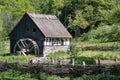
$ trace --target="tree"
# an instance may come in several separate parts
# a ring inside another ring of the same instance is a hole
[[[3,26],[3,22],[0,15],[0,32],[2,32],[3,29],[2,24]],[[0,13],[1,15],[1,5],[0,7]]]
[[[28,11],[29,12],[34,12],[35,10],[33,6],[32,8],[31,2],[28,0],[0,0],[0,5],[2,6],[1,10],[1,14],[3,22],[3,26],[4,32],[5,30],[8,35],[10,32],[20,19],[23,15],[24,13]]]
[[[61,9],[63,8],[64,4],[64,0],[40,0],[39,8],[40,10],[39,9],[40,13],[44,14],[42,13],[47,14],[55,14],[59,16],[61,13]]]
[[[70,3],[74,4],[70,6],[72,6],[74,10],[71,11],[75,11],[71,13],[72,17],[72,18],[67,19],[69,20],[68,24],[69,28],[73,29],[74,31],[75,33],[75,31],[80,32],[80,31],[75,30],[75,28],[76,26],[80,28],[82,28],[83,32],[88,30],[84,30],[86,29],[90,29],[89,30],[93,28],[97,28],[99,25],[105,23],[103,24],[108,24],[107,22],[109,15],[110,13],[111,15],[111,11],[115,8],[115,1],[107,0],[108,1],[102,0],[85,0],[87,1],[81,0],[80,1],[78,0],[74,1],[73,3],[73,1]],[[79,33],[78,36],[80,35]]]

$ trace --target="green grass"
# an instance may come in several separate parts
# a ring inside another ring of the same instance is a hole
[[[79,56],[91,57],[97,59],[98,57],[104,60],[112,60],[116,58],[114,57],[116,57],[120,59],[120,51],[82,51],[78,53],[78,57]]]
[[[99,57],[100,58],[103,60],[111,60],[115,59],[116,56],[119,60],[120,58],[120,51],[81,51],[78,53],[78,57],[90,57],[96,59]],[[71,56],[66,52],[67,53],[63,52],[56,52],[58,53],[53,53],[48,55],[48,57],[65,57],[69,58]]]
[[[33,55],[26,55],[28,56],[21,55],[13,56],[7,55],[9,56],[5,55],[7,56],[0,56],[0,61],[2,62],[6,62],[11,63],[16,62],[25,63],[29,61],[31,59],[36,57]]]
[[[91,42],[87,41],[87,42],[76,41],[72,41],[71,44],[73,44],[79,47],[94,46],[120,46],[120,42],[101,42],[103,43],[97,42]]]

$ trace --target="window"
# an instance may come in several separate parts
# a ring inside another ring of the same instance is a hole
[[[36,30],[37,29],[33,28],[33,32],[36,32]]]
[[[27,31],[29,31],[29,28],[27,28]]]
[[[52,45],[58,46],[62,46],[69,45],[69,39],[65,39],[55,38],[46,38],[44,44],[45,45],[53,46]]]

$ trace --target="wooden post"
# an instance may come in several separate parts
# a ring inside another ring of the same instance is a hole
[[[110,72],[107,72],[107,80],[110,80]]]
[[[3,61],[5,63],[9,62],[8,61],[7,58],[4,58]]]
[[[73,74],[70,74],[70,80],[74,80]]]
[[[86,65],[85,61],[84,60],[83,63],[84,69]]]
[[[116,56],[115,59],[115,64],[117,65],[118,60]]]
[[[73,57],[72,62],[73,67],[75,64],[75,59]]]
[[[73,68],[71,68],[69,69],[69,73],[70,77],[69,75],[70,79],[70,80],[74,80],[73,72]]]
[[[98,66],[102,65],[101,64],[99,56],[98,59]]]

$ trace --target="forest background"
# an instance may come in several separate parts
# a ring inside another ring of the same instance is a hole
[[[9,38],[8,36],[11,31],[20,20],[24,14],[25,12],[34,13],[45,14],[49,14],[56,15],[64,25],[69,31],[76,41],[82,41],[101,42],[119,42],[120,40],[120,7],[119,9],[120,4],[119,0],[0,0],[0,51],[4,50],[5,47],[9,40]]]

